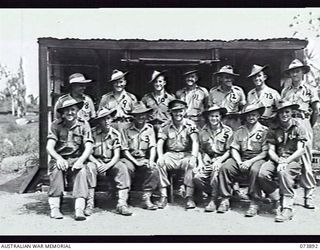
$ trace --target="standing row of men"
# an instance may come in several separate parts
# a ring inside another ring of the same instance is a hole
[[[210,199],[204,211],[211,212],[216,210],[220,213],[227,212],[230,206],[229,200],[235,183],[240,175],[249,176],[249,195],[251,202],[246,216],[251,217],[258,213],[258,204],[262,197],[273,202],[277,214],[276,221],[285,221],[291,219],[294,193],[293,188],[294,177],[302,170],[302,185],[305,189],[305,208],[314,208],[312,201],[312,194],[315,184],[311,169],[312,127],[317,119],[319,98],[316,91],[303,81],[303,76],[310,68],[295,59],[285,72],[292,78],[292,85],[284,89],[281,94],[266,85],[267,76],[264,71],[267,66],[254,65],[251,73],[248,77],[252,79],[256,87],[248,93],[247,99],[241,88],[233,84],[238,76],[228,64],[214,74],[219,77],[220,85],[208,91],[204,88],[197,85],[198,78],[196,70],[185,73],[186,87],[176,93],[176,98],[165,91],[166,80],[164,72],[154,71],[150,82],[154,87],[154,92],[145,95],[139,103],[136,97],[125,90],[127,73],[115,70],[110,81],[113,85],[113,91],[102,96],[97,116],[91,98],[83,94],[85,86],[89,81],[81,74],[77,73],[70,76],[71,93],[60,98],[55,105],[55,120],[51,126],[47,148],[51,158],[50,165],[50,180],[49,201],[52,218],[62,218],[59,208],[60,197],[63,193],[63,173],[73,171],[74,181],[73,194],[76,199],[75,206],[75,220],[83,220],[92,213],[97,172],[113,175],[118,193],[117,211],[123,215],[131,215],[127,201],[134,174],[138,171],[143,175],[143,199],[145,208],[151,210],[165,207],[167,203],[168,172],[174,169],[184,169],[184,184],[186,188],[186,209],[195,208],[193,197],[195,184],[207,192]],[[157,205],[151,202],[151,193],[159,187],[161,196]],[[276,174],[279,179],[279,188],[273,179]],[[268,128],[259,122],[274,124]],[[95,129],[92,134],[88,120]]]

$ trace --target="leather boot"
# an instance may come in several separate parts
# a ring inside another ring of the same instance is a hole
[[[257,215],[258,213],[258,208],[259,208],[257,203],[255,201],[251,201],[249,208],[246,212],[245,215],[245,217],[253,217]]]
[[[194,192],[194,188],[192,187],[190,187],[186,186],[186,209],[193,209],[197,206],[196,205],[193,199]]]
[[[81,221],[86,220],[86,218],[84,214],[85,203],[85,199],[83,198],[76,198],[75,203],[75,220],[77,221]]]
[[[63,219],[63,216],[60,211],[60,197],[49,197],[48,200],[51,212],[50,210],[50,217],[54,219]]]
[[[93,188],[89,188],[88,195],[86,202],[86,206],[84,212],[85,216],[91,216],[93,214],[94,204],[94,197],[95,189]]]
[[[216,211],[216,207],[215,202],[213,198],[211,198],[210,201],[205,208],[205,212],[212,212]]]
[[[143,208],[149,210],[157,210],[158,206],[157,206],[151,202],[151,198],[152,192],[150,191],[145,191],[143,194],[142,198],[143,200]]]
[[[160,190],[159,190],[161,195],[160,198],[160,199],[157,203],[157,205],[159,209],[163,209],[167,206],[168,202],[167,195],[167,188],[160,188]]]
[[[285,222],[291,220],[293,217],[293,212],[291,208],[284,208],[280,214],[275,217],[275,222]]]
[[[275,214],[277,217],[281,212],[281,210],[280,201],[278,200],[274,201],[272,201],[272,214]]]
[[[223,198],[217,210],[217,213],[225,213],[229,210],[230,206],[229,198]]]
[[[132,215],[132,211],[129,208],[127,202],[129,195],[129,189],[121,189],[123,190],[118,190],[118,203],[116,207],[116,209],[117,213],[118,213],[125,216],[130,216]]]
[[[311,189],[304,189],[304,207],[308,209],[315,209],[315,206],[313,202],[313,193],[314,189],[313,188]]]

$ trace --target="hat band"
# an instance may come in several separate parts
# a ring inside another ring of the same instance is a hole
[[[69,81],[70,83],[79,82],[85,81],[85,78],[81,77],[78,77],[74,78]]]

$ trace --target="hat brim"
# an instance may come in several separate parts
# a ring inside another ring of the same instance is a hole
[[[93,82],[93,80],[88,80],[90,79],[86,80],[73,82],[70,83],[69,81],[70,86],[71,85],[78,84],[85,84]]]
[[[83,107],[84,103],[85,102],[81,101],[76,103],[63,107],[57,109],[57,112],[61,113],[67,108],[74,106],[78,106],[79,110]]]
[[[279,107],[276,111],[277,114],[280,110],[287,108],[295,109],[299,109],[300,105],[298,104],[293,104],[285,106],[284,106],[280,108]]]
[[[244,112],[243,112],[239,115],[244,116],[245,116],[250,113],[256,111],[258,111],[261,117],[265,111],[265,107],[260,107],[258,108]]]
[[[262,71],[269,67],[269,65],[266,65],[264,66],[259,70],[255,72],[253,72],[249,75],[248,76],[247,78],[250,78],[256,75]]]
[[[310,70],[310,66],[306,65],[302,65],[304,66],[299,66],[288,69],[282,72],[286,75],[289,75],[289,72],[295,69],[301,68],[302,70],[303,68],[304,74],[305,74],[309,72]]]
[[[215,76],[219,76],[225,74],[225,75],[229,75],[234,77],[238,77],[241,75],[238,74],[226,72],[216,72],[212,74]]]
[[[115,110],[113,110],[109,112],[95,118],[93,119],[96,121],[97,121],[106,117],[106,116],[110,116],[114,117],[116,115],[117,111]]]
[[[132,112],[131,111],[130,115],[135,116],[143,114],[151,113],[153,110],[152,108],[148,108],[142,111],[136,112],[138,111]]]
[[[199,72],[199,70],[191,70],[193,71],[188,71],[182,74],[185,76],[195,73]]]
[[[227,114],[227,109],[222,107],[223,108],[219,108],[210,110],[203,111],[202,114],[203,116],[207,116],[210,114],[208,113],[219,111],[222,117],[223,116]]]
[[[162,71],[154,77],[148,82],[150,84],[154,82],[157,78],[167,72],[167,70],[164,70]]]
[[[108,82],[112,82],[120,79],[127,75],[129,72],[128,71],[126,72],[121,75],[120,75],[117,77],[108,81]]]
[[[176,110],[180,110],[187,109],[186,105],[185,107],[176,107],[169,109],[169,112],[176,111]]]

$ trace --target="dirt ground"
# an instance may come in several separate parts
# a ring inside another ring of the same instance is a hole
[[[73,218],[73,200],[69,195],[64,198],[62,210],[65,216],[62,220],[49,219],[49,209],[46,193],[41,192],[35,193],[23,194],[0,192],[0,235],[7,235],[111,235],[188,235],[192,234],[197,235],[314,235],[320,233],[320,213],[318,209],[314,210],[308,210],[302,207],[302,189],[297,189],[297,196],[295,208],[295,215],[292,221],[285,223],[274,223],[274,216],[268,213],[269,205],[263,205],[260,214],[253,218],[245,218],[244,213],[249,203],[244,201],[232,203],[232,210],[225,214],[209,213],[205,213],[203,208],[205,204],[201,204],[195,209],[187,211],[183,208],[183,202],[180,198],[176,199],[177,203],[171,204],[164,210],[152,211],[147,211],[139,207],[138,193],[134,195],[132,207],[134,215],[130,217],[127,217],[116,214],[114,210],[115,204],[114,198],[107,197],[105,193],[98,193],[96,197],[96,204],[95,213],[85,221],[75,221]],[[316,204],[320,205],[320,190],[318,186],[315,195]]]

